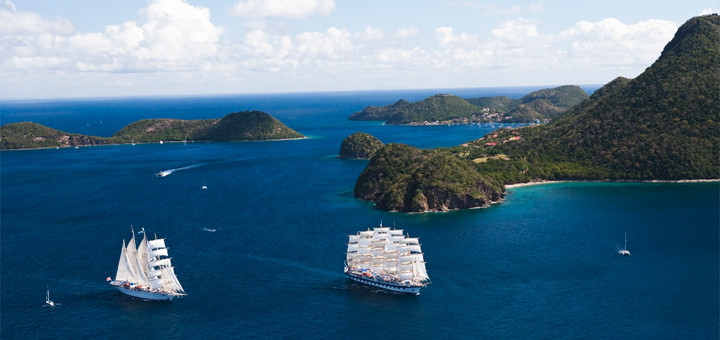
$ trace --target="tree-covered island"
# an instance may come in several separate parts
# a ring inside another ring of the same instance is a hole
[[[578,86],[567,85],[554,88],[535,91],[518,99],[514,99],[504,96],[471,98],[465,99],[451,94],[438,94],[417,102],[411,102],[401,99],[394,103],[386,106],[370,106],[358,112],[353,113],[348,119],[353,120],[385,121],[386,124],[399,125],[463,124],[498,122],[511,123],[520,123],[547,122],[560,116],[587,98],[587,93]]]
[[[110,137],[89,136],[64,132],[31,122],[24,122],[9,124],[0,127],[0,150],[102,145],[112,144],[141,143],[192,141],[205,141],[209,142],[232,141],[251,141],[304,138],[304,136],[295,131],[265,112],[257,111],[245,111],[230,114],[220,119],[189,120],[169,119],[150,119],[137,121],[126,126]]]
[[[357,198],[375,202],[378,209],[408,212],[441,211],[485,206],[502,198],[506,184],[553,180],[605,180],[624,181],[720,179],[720,16],[715,14],[692,18],[683,24],[655,62],[635,79],[617,78],[595,92],[592,96],[564,115],[547,124],[514,129],[501,129],[480,138],[455,147],[421,150],[407,145],[389,144],[377,151],[357,180],[354,191]]]

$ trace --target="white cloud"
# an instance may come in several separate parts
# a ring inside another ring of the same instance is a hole
[[[491,30],[493,36],[499,40],[500,42],[515,45],[523,45],[537,42],[540,35],[535,24],[525,19],[520,18],[515,20],[504,22],[500,28],[494,29]]]
[[[30,35],[47,33],[57,35],[67,36],[75,33],[75,28],[72,23],[64,19],[46,20],[37,14],[32,12],[24,11],[17,11],[13,3],[9,1],[5,1],[4,6],[0,7],[0,35],[5,36]]]
[[[140,12],[144,20],[140,23],[130,21],[123,24],[106,26],[105,31],[82,34],[75,32],[73,25],[64,19],[50,21],[43,19],[35,13],[13,11],[11,6],[7,5],[0,13],[2,17],[0,27],[2,56],[0,56],[0,65],[8,65],[20,68],[48,68],[58,71],[112,71],[117,72],[140,71],[152,71],[160,69],[194,68],[201,59],[214,55],[217,51],[217,44],[223,30],[211,24],[209,9],[190,5],[184,0],[154,0],[149,3],[148,7]]]
[[[411,27],[405,28],[400,28],[395,32],[393,36],[398,39],[402,39],[411,38],[418,36],[421,32],[419,28],[415,26]]]
[[[370,41],[375,41],[384,39],[385,35],[385,34],[382,29],[376,28],[371,26],[367,26],[363,32],[357,35],[361,40]]]
[[[254,19],[276,18],[293,19],[300,19],[309,17],[313,15],[327,15],[335,9],[335,4],[334,0],[239,0],[233,6],[229,13],[235,16]]]
[[[632,65],[649,65],[658,57],[662,49],[673,36],[679,26],[674,22],[652,19],[632,24],[626,24],[614,18],[609,18],[596,22],[581,21],[573,27],[556,35],[558,42],[570,44],[568,51],[568,58],[577,64],[598,65],[608,65],[608,64],[625,66]]]
[[[473,45],[477,43],[477,36],[472,35],[464,33],[462,33],[459,35],[453,35],[453,27],[438,27],[435,31],[436,36],[440,45],[443,46],[451,44],[458,45]]]

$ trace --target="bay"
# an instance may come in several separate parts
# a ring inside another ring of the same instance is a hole
[[[143,117],[218,118],[232,111],[262,109],[310,138],[290,141],[223,143],[170,143],[0,152],[0,272],[0,334],[3,339],[72,337],[77,338],[309,338],[386,336],[400,338],[617,338],[718,338],[720,183],[559,183],[510,189],[505,202],[485,209],[426,214],[386,213],[352,197],[353,183],[367,162],[336,159],[341,140],[355,131],[369,132],[385,142],[400,142],[424,148],[457,145],[492,131],[492,126],[388,126],[373,122],[350,122],[346,117],[365,106],[389,104],[400,98],[419,101],[426,93],[346,93],[205,97],[64,100],[2,103],[2,122],[30,120],[71,132],[108,136],[126,124]],[[342,273],[347,236],[383,221],[420,238],[432,283],[416,297],[386,293],[350,282]],[[104,281],[115,274],[122,239],[130,239],[130,226],[167,239],[175,270],[189,296],[166,303],[143,302],[123,296]],[[59,307],[42,308],[46,286]],[[627,231],[630,258],[616,254]],[[156,171],[178,169],[164,179],[155,176]]]

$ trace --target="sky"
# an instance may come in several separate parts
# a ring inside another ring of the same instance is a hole
[[[429,89],[519,86],[602,85],[620,76],[634,78],[652,64],[680,25],[694,16],[719,12],[720,0],[613,0],[591,1],[543,0],[532,1],[500,0],[360,0],[66,0],[0,0],[0,100],[58,98],[308,92],[402,89]]]

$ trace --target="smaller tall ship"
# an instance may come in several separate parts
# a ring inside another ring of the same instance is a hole
[[[360,283],[391,291],[419,295],[420,289],[431,283],[427,273],[419,239],[403,235],[403,230],[399,230],[383,227],[381,222],[380,227],[358,232],[356,235],[349,235],[349,241],[346,254],[345,273],[350,279]]]
[[[168,249],[165,244],[165,239],[159,239],[147,240],[144,229],[137,234],[143,233],[143,240],[136,247],[135,234],[132,230],[132,237],[126,246],[124,239],[122,247],[115,280],[107,279],[111,285],[117,288],[121,293],[146,300],[171,300],[176,297],[181,297],[186,295],[183,288],[178,280],[171,263],[171,259],[168,255]]]

